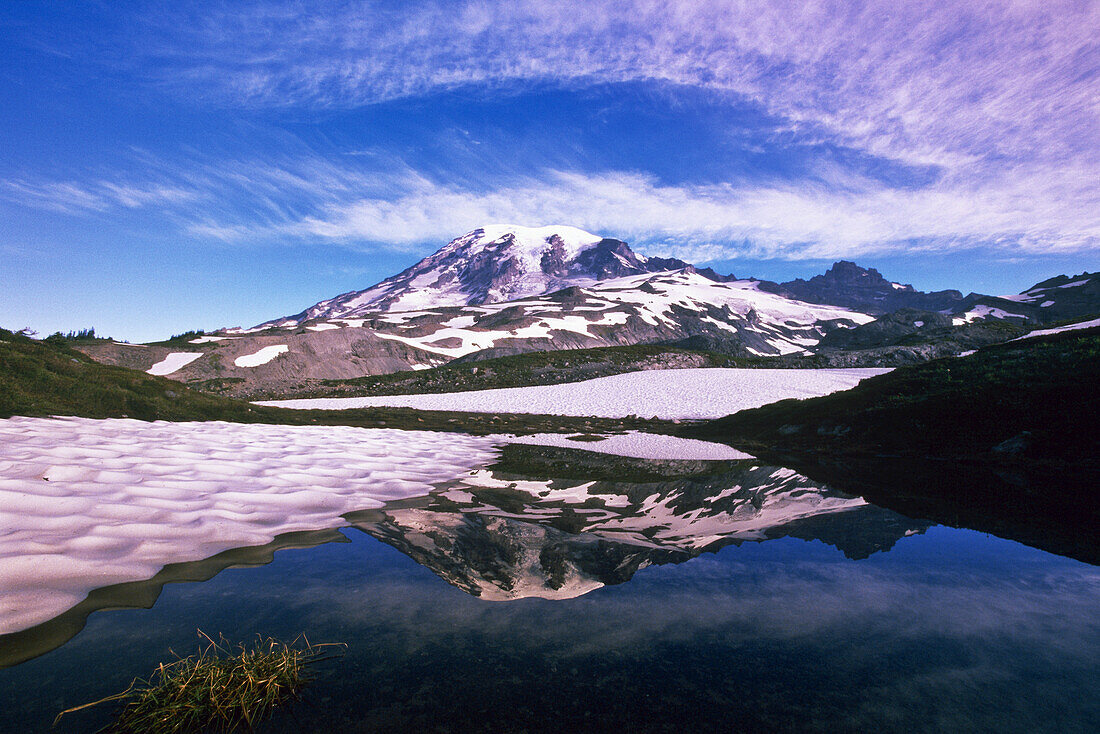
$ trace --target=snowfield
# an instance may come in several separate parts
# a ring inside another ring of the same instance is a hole
[[[175,423],[128,420],[13,418],[0,421],[0,634],[14,632],[50,619],[81,601],[94,588],[153,577],[166,563],[203,559],[230,548],[266,544],[282,533],[346,526],[345,513],[382,506],[388,500],[425,495],[439,482],[454,480],[494,460],[499,440],[457,434],[343,427],[247,425],[218,422]]]
[[[682,419],[716,418],[784,399],[815,397],[851,388],[864,379],[891,371],[877,368],[843,369],[747,369],[701,368],[697,369],[649,370],[565,384],[450,393],[350,398],[328,398],[264,401],[257,404],[293,408],[339,409],[384,406],[466,412],[491,412],[603,417],[625,417],[631,415],[647,418]]]

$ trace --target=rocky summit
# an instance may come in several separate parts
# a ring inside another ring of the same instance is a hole
[[[826,273],[812,277],[808,280],[798,279],[782,283],[763,282],[761,288],[770,292],[807,302],[843,306],[875,315],[887,313],[904,308],[932,311],[949,310],[963,301],[963,294],[955,289],[928,293],[915,290],[912,285],[889,281],[873,268],[864,268],[851,261],[837,261]]]

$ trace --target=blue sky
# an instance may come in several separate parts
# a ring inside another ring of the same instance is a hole
[[[0,23],[0,325],[48,332],[86,327],[127,340],[150,340],[188,329],[251,324],[294,312],[337,293],[368,287],[482,223],[569,224],[626,240],[644,254],[671,255],[740,275],[783,279],[815,275],[836,259],[851,259],[918,288],[1013,293],[1054,274],[1100,269],[1100,42],[1100,4],[1093,2],[889,2],[333,2],[32,2],[4,3]]]

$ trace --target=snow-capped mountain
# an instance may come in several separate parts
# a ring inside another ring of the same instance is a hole
[[[638,256],[621,240],[604,238],[570,226],[525,227],[510,225],[496,225],[479,228],[453,240],[438,251],[407,269],[365,290],[349,292],[321,302],[293,316],[268,322],[260,326],[293,325],[303,321],[317,319],[352,318],[385,311],[401,311],[498,302],[539,295],[577,285],[587,285],[610,278],[688,267],[683,261]]]
[[[288,388],[305,379],[338,379],[436,366],[458,358],[500,356],[525,352],[656,343],[715,349],[745,356],[805,353],[829,332],[866,323],[874,317],[844,308],[803,303],[762,289],[760,280],[735,280],[678,260],[637,256],[626,243],[568,227],[534,228],[499,226],[480,228],[458,238],[405,271],[371,288],[323,301],[293,317],[275,320],[251,329],[229,329],[192,340],[184,349],[92,346],[96,358],[189,381],[232,380],[244,394]]]
[[[1100,276],[1090,274],[1046,280],[1018,296],[994,297],[948,291],[925,293],[849,262],[837,262],[823,275],[781,283],[723,276],[678,260],[637,256],[625,242],[562,226],[536,228],[495,226],[480,228],[458,238],[406,270],[370,288],[323,301],[294,316],[267,322],[252,329],[226,329],[173,346],[100,343],[83,347],[94,359],[191,382],[230,385],[236,395],[277,394],[302,388],[309,380],[350,378],[437,366],[456,359],[472,360],[530,352],[642,344],[675,346],[745,357],[812,353],[848,365],[836,352],[880,349],[882,355],[855,355],[852,359],[885,359],[884,365],[954,354],[1022,334],[1029,326],[1100,312]]]

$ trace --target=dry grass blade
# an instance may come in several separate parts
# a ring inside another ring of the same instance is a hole
[[[180,734],[184,732],[211,731],[218,732],[251,731],[255,724],[267,718],[275,708],[295,700],[307,681],[305,666],[333,657],[331,649],[347,647],[339,643],[312,645],[303,635],[288,644],[269,638],[232,648],[224,638],[214,639],[199,630],[207,643],[197,655],[160,664],[148,679],[136,679],[124,692],[60,712],[54,723],[67,714],[112,701],[125,701],[115,721],[104,731]]]

